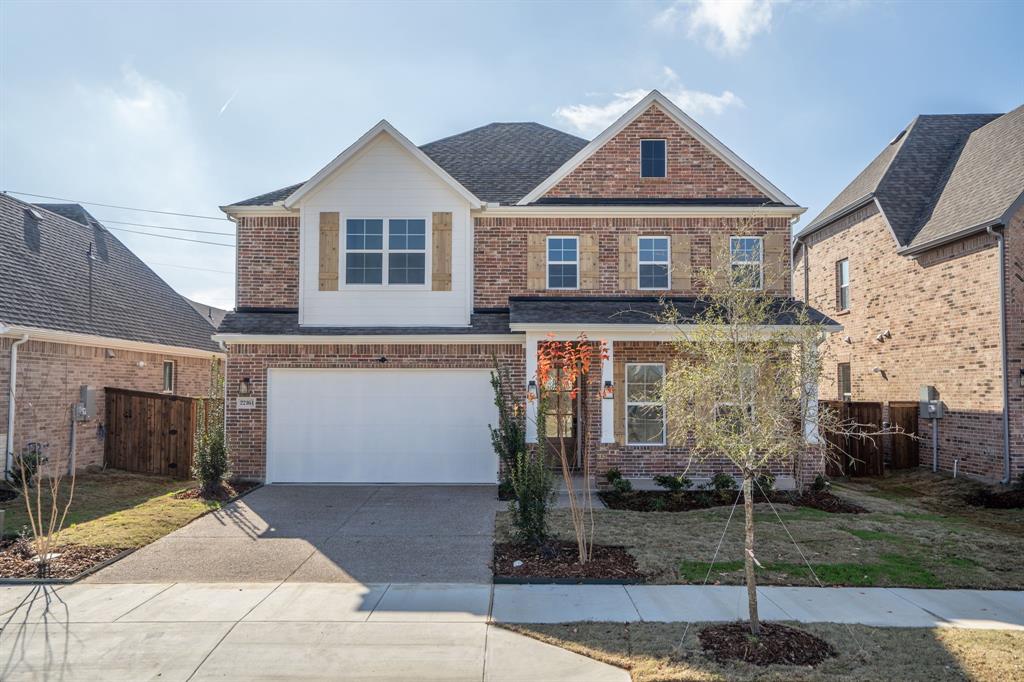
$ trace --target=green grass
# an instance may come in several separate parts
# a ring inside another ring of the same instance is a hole
[[[845,531],[863,540],[876,541],[881,541],[900,542],[900,537],[892,533],[879,531],[847,528]]]
[[[60,539],[62,543],[129,548],[143,546],[184,525],[209,510],[219,508],[219,502],[190,499],[174,499],[174,493],[193,487],[191,482],[110,470],[95,472],[83,472],[77,476],[72,503]],[[29,524],[24,499],[20,497],[4,504],[7,509],[5,533],[9,535],[22,532]],[[44,510],[50,507],[44,503]]]
[[[810,570],[806,564],[783,562],[764,563],[761,567],[755,569],[759,580],[768,583],[798,582],[805,584],[816,584],[815,575],[823,584],[861,587],[883,585],[898,585],[912,587],[942,587],[941,582],[915,558],[894,554],[882,554],[877,562],[867,563],[857,563],[811,564]],[[715,562],[711,570],[709,582],[724,581],[737,582],[743,578],[744,562],[737,560]],[[709,562],[681,561],[678,568],[678,575],[682,582],[702,584],[709,573]]]

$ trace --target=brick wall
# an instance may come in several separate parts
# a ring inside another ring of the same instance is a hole
[[[163,361],[175,361],[175,394],[189,396],[205,395],[208,391],[211,359],[159,354],[113,349],[113,357],[107,358],[107,348],[31,341],[18,347],[16,412],[14,448],[18,453],[30,442],[41,443],[53,466],[66,462],[70,444],[70,406],[79,401],[80,386],[89,385],[96,389],[96,414],[94,419],[77,422],[76,464],[80,467],[103,463],[106,416],[104,386],[159,392],[163,389]],[[0,344],[0,432],[6,434],[8,407],[11,338],[1,338]],[[7,443],[5,434],[0,454]]]
[[[498,218],[476,217],[475,224],[474,270],[475,274],[474,307],[507,307],[509,296],[545,293],[527,289],[527,242],[529,233],[565,236],[595,234],[598,238],[600,278],[598,290],[554,291],[557,296],[585,295],[657,295],[657,292],[625,291],[619,288],[619,235],[630,233],[641,235],[689,235],[691,239],[691,269],[696,272],[711,265],[711,234],[763,236],[770,233],[782,234],[787,241],[787,254],[790,230],[787,218],[644,218],[640,217],[554,218]],[[784,277],[774,282],[766,280],[769,291],[789,295],[789,277]],[[696,292],[677,292],[683,295]]]
[[[285,308],[296,309],[298,305],[299,275],[299,216],[240,216],[237,221],[236,278],[236,308]]]
[[[1024,367],[1024,208],[1023,206],[1009,222],[1004,232],[1006,243],[1006,303],[1009,392],[1011,460],[1011,478],[1016,479],[1024,473],[1024,389],[1021,378],[1021,372]]]
[[[496,357],[501,366],[509,368],[513,385],[525,386],[525,370],[524,349],[521,344],[452,344],[448,345],[424,343],[420,344],[302,345],[261,345],[239,344],[230,346],[226,375],[228,397],[226,414],[228,448],[234,476],[262,481],[266,474],[266,401],[267,369],[272,368],[380,368],[379,357],[387,357],[386,371],[399,368],[492,368]],[[256,398],[256,408],[251,410],[236,410],[237,387],[243,378],[250,378],[252,396]]]
[[[915,259],[896,254],[896,242],[873,204],[808,237],[810,304],[842,323],[844,332],[831,336],[823,348],[823,374],[820,386],[821,399],[837,399],[837,363],[850,362],[853,401],[917,401],[921,384],[936,385],[949,412],[939,425],[939,457],[941,469],[951,470],[954,458],[959,458],[961,472],[985,478],[1001,478],[1001,413],[998,252],[991,237],[982,234],[927,252]],[[849,257],[851,306],[848,313],[837,312],[835,288],[836,261]],[[931,434],[928,423],[920,423],[922,465],[931,463]],[[798,250],[794,267],[795,291],[802,298],[804,271],[802,250]],[[888,329],[893,338],[876,342],[876,335]]]
[[[659,107],[653,105],[544,195],[549,198],[754,198],[768,200],[762,193],[703,144],[680,127]],[[641,139],[666,139],[667,169],[665,178],[641,178],[640,173],[640,143]]]

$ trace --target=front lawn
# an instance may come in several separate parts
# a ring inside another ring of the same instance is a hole
[[[73,501],[59,543],[102,547],[133,548],[148,544],[172,531],[185,525],[208,510],[219,508],[220,502],[197,499],[175,499],[174,493],[196,486],[193,482],[108,470],[78,473]],[[0,506],[6,509],[5,535],[16,535],[28,524],[24,499],[20,496]],[[47,491],[43,488],[44,500]]]
[[[799,628],[824,639],[835,649],[836,655],[814,667],[773,665],[762,667],[741,663],[719,664],[701,651],[698,634],[706,624],[662,623],[580,623],[529,625],[505,625],[508,629],[630,671],[633,682],[662,682],[681,680],[861,680],[927,682],[942,680],[1018,680],[1024,667],[1024,632],[943,628],[880,628],[858,625],[818,624],[799,624]]]
[[[893,474],[881,479],[861,479],[834,485],[835,494],[870,511],[862,514],[839,514],[778,504],[774,506],[822,582],[827,585],[1024,589],[1024,572],[1019,561],[1024,552],[1024,510],[1002,510],[973,507],[964,500],[978,489],[977,484],[920,471]],[[626,547],[650,583],[703,583],[730,512],[729,506],[683,512],[645,512],[605,510],[595,511],[595,544]],[[768,504],[756,504],[756,553],[761,565],[759,580],[762,584],[812,585],[817,584]],[[708,583],[742,584],[742,507],[733,516]],[[571,541],[574,537],[568,510],[551,511],[551,528],[557,538]],[[509,540],[508,513],[498,514],[496,543]]]

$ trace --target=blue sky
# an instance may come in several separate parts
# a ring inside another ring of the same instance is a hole
[[[493,121],[533,120],[590,138],[650,87],[660,89],[807,210],[804,225],[917,113],[1004,112],[1024,102],[1024,2],[803,2],[441,3],[32,3],[4,0],[0,8],[0,189],[218,217],[217,206],[306,179],[378,120],[385,117],[418,144]],[[229,308],[233,301],[233,249],[123,233],[117,234],[182,294]],[[87,206],[97,218],[218,232],[232,232],[228,223]],[[231,243],[230,236],[164,232],[178,236]]]

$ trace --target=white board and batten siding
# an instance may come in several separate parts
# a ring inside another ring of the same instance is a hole
[[[471,307],[472,253],[470,248],[472,227],[469,203],[432,171],[386,134],[380,134],[300,202],[301,244],[300,324],[307,326],[465,326],[469,324]],[[424,287],[346,286],[344,277],[346,220],[351,218],[420,218],[426,221],[426,274]],[[336,211],[340,214],[339,282],[338,291],[319,291],[319,213]],[[431,261],[432,247],[431,220],[433,212],[450,212],[452,216],[451,291],[431,291]]]

